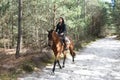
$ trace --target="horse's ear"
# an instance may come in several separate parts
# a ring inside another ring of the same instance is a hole
[[[48,33],[51,31],[47,30]]]

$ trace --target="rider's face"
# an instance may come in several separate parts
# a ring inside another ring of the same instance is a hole
[[[62,23],[62,19],[60,17],[59,22]]]

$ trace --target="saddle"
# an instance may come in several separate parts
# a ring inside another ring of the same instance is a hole
[[[66,44],[70,44],[70,40],[66,35],[65,40]]]
[[[64,37],[66,45],[70,44],[70,40],[66,35],[65,38]],[[63,39],[62,35],[61,37],[60,35],[60,39],[62,43],[63,44],[64,44]]]

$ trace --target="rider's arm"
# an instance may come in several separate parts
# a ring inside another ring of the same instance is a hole
[[[59,35],[63,35],[66,34],[66,25],[64,23],[61,34]]]
[[[68,32],[66,30],[66,25],[64,23],[63,32],[64,33]]]
[[[58,32],[58,23],[56,26],[56,30],[54,31]]]

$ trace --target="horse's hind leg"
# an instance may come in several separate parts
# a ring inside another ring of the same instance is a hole
[[[73,60],[72,60],[74,63],[75,53],[75,52],[72,52],[72,56]]]
[[[72,61],[74,62],[75,52],[74,52],[72,47],[69,48],[70,52],[70,53],[72,57]]]
[[[72,50],[72,55],[71,53],[73,60],[72,60],[74,63],[75,54],[74,50],[73,52]]]

